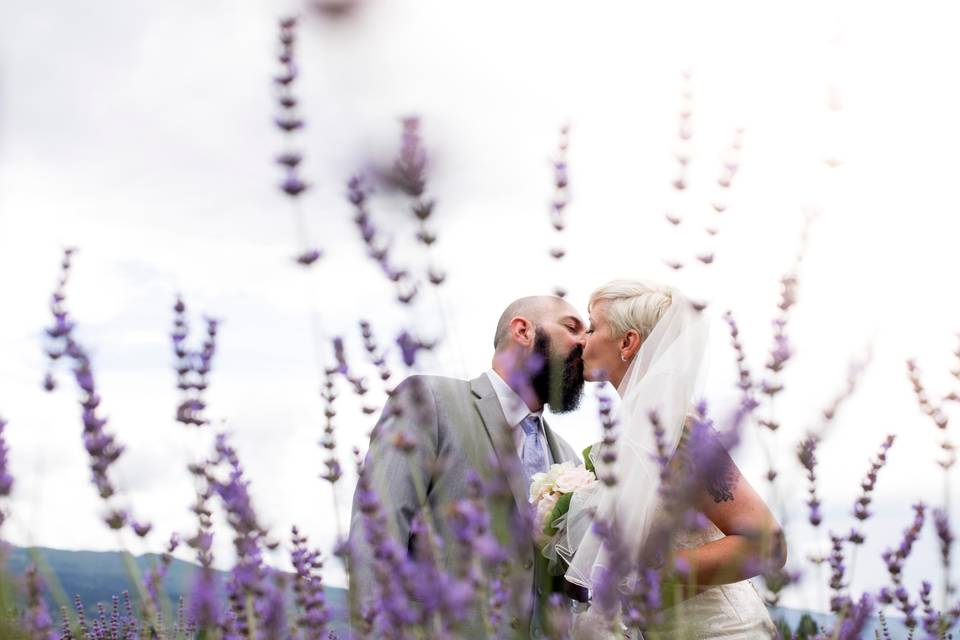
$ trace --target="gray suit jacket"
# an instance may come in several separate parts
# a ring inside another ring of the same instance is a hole
[[[515,447],[498,398],[485,374],[470,381],[434,376],[411,376],[398,386],[385,407],[371,437],[365,467],[393,536],[411,551],[416,543],[410,524],[426,503],[439,536],[444,541],[443,562],[448,570],[455,565],[457,548],[446,517],[451,505],[471,497],[468,472],[471,468],[484,477],[505,481],[507,487],[500,499],[487,499],[494,533],[503,546],[511,550],[508,580],[515,602],[504,616],[505,628],[496,630],[497,637],[539,637],[544,633],[539,608],[532,602],[534,592],[545,598],[556,583],[548,574],[546,561],[527,540],[518,545],[519,536],[511,533],[508,521],[516,521],[519,513],[528,509],[529,489],[523,477]],[[362,607],[373,600],[378,590],[371,562],[374,557],[367,541],[355,493],[351,523],[350,601],[352,622],[356,630],[363,629]],[[544,423],[545,436],[554,462],[579,461],[573,449]],[[462,633],[471,638],[485,637],[488,631],[479,607],[469,612]],[[408,453],[404,453],[394,445],[402,432],[409,440]]]

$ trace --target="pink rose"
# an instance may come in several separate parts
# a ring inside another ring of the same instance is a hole
[[[585,465],[581,465],[577,467],[563,470],[557,477],[554,486],[554,490],[563,493],[569,493],[590,485],[597,481],[593,473],[586,469]]]
[[[536,506],[536,515],[534,523],[535,529],[535,537],[538,545],[543,546],[548,539],[543,532],[543,531],[549,523],[548,521],[551,513],[556,505],[559,495],[552,493],[548,493],[539,500]]]

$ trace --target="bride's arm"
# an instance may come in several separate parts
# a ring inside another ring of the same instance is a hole
[[[724,533],[725,537],[696,548],[681,550],[676,553],[680,566],[685,566],[696,585],[692,592],[686,588],[685,598],[712,586],[736,582],[753,577],[766,569],[783,567],[786,560],[786,543],[780,526],[767,506],[740,471],[727,452],[718,447],[723,477],[704,490],[697,508]]]

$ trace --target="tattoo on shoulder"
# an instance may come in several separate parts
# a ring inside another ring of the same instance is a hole
[[[733,493],[739,479],[739,473],[722,444],[717,434],[711,429],[701,432],[696,438],[696,443],[691,443],[691,434],[689,429],[685,427],[681,437],[678,453],[681,467],[692,468],[699,477],[703,486],[716,503],[731,501],[735,499]]]
[[[736,486],[738,475],[730,464],[724,464],[723,468],[719,469],[716,475],[707,479],[707,490],[716,503],[719,503],[734,500],[733,490]]]

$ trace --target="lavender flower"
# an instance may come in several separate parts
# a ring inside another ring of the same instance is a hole
[[[954,589],[950,579],[951,553],[952,544],[955,539],[951,529],[947,511],[941,508],[938,508],[933,511],[934,522],[940,547],[941,555],[941,563],[944,570],[945,582],[944,587],[947,594],[952,594]]]
[[[834,535],[831,531],[830,536],[832,549],[829,558],[829,563],[831,571],[831,575],[829,585],[833,593],[830,599],[830,610],[835,613],[839,613],[849,608],[852,603],[849,597],[842,593],[846,585],[844,581],[845,568],[844,564],[843,545],[845,538],[841,536]]]
[[[617,437],[616,430],[618,421],[613,412],[613,401],[606,391],[606,385],[598,385],[597,390],[597,410],[602,436],[600,440],[600,457],[601,467],[595,470],[598,475],[597,479],[603,482],[606,486],[611,487],[617,483],[617,478],[613,472],[614,464],[617,460],[617,453],[616,449]],[[584,459],[585,463],[590,461]]]
[[[792,354],[787,337],[784,332],[786,322],[783,318],[778,318],[773,321],[773,325],[775,330],[774,337],[774,345],[770,352],[770,359],[766,367],[773,372],[780,372]],[[788,279],[784,278],[784,288],[786,289]]]
[[[26,609],[23,623],[24,629],[31,639],[50,640],[56,637],[53,631],[53,624],[47,609],[43,595],[44,585],[35,564],[31,562],[25,570],[24,575],[27,596]]]
[[[354,215],[353,220],[359,231],[368,251],[368,255],[378,263],[383,273],[396,286],[396,296],[398,301],[404,304],[408,304],[416,297],[418,290],[416,283],[412,282],[407,270],[395,268],[390,262],[390,252],[389,245],[379,241],[376,228],[372,222],[371,217],[366,205],[370,194],[370,189],[363,175],[355,175],[348,180],[347,196],[354,208]]]
[[[319,551],[307,549],[307,537],[300,534],[295,525],[292,529],[293,550],[291,552],[291,560],[295,570],[294,584],[295,600],[300,612],[295,624],[304,632],[303,640],[322,640],[325,634],[326,626],[331,618],[325,599],[321,573],[323,566]]]
[[[672,185],[679,193],[685,190],[687,185],[687,171],[691,158],[690,141],[692,137],[692,128],[691,124],[692,108],[691,74],[685,71],[682,75],[683,83],[682,98],[678,121],[678,149],[675,155],[678,165],[677,177],[673,180]]]
[[[731,336],[731,343],[735,351],[739,377],[738,387],[747,395],[753,387],[752,376],[746,364],[746,355],[739,337],[740,334],[738,326],[731,311],[727,310],[723,317],[729,328],[729,332]]]
[[[901,574],[904,563],[911,553],[913,545],[918,538],[925,521],[926,506],[922,503],[913,504],[914,520],[911,526],[904,530],[903,539],[896,550],[888,549],[882,554],[882,558],[886,564],[888,572],[895,587],[901,585]]]
[[[336,445],[334,419],[336,415],[335,402],[337,394],[332,373],[326,372],[321,396],[325,404],[324,414],[325,418],[324,432],[320,444],[327,452],[327,457],[325,461],[326,470],[320,477],[334,485],[342,476],[342,471],[336,455]]]
[[[420,197],[424,193],[426,182],[427,155],[422,143],[419,132],[420,122],[418,117],[407,117],[402,120],[403,132],[400,153],[393,166],[392,179],[399,188],[411,197]]]
[[[386,352],[381,352],[378,347],[376,340],[373,334],[372,328],[369,322],[362,320],[359,323],[365,349],[369,360],[378,370],[379,377],[385,386],[384,390],[386,391],[388,395],[392,392],[392,388],[388,386],[392,376],[392,372],[387,361]],[[364,413],[371,414],[376,411],[376,407],[365,407],[363,408]]]
[[[160,605],[160,590],[163,582],[173,558],[172,554],[179,545],[179,538],[175,532],[170,537],[167,548],[161,556],[160,560],[152,567],[145,578],[144,583],[145,587],[153,606],[159,609]]]
[[[228,444],[225,434],[218,434],[215,443],[216,455],[212,462],[216,465],[225,464],[228,470],[228,477],[226,481],[210,476],[211,490],[220,497],[227,514],[227,520],[234,533],[233,543],[237,561],[231,571],[227,587],[228,596],[236,619],[237,631],[242,635],[248,631],[250,622],[256,622],[258,614],[270,610],[269,605],[261,603],[260,609],[255,607],[254,620],[248,620],[246,602],[248,598],[258,599],[266,592],[264,566],[262,560],[262,547],[268,534],[260,524],[253,507],[248,488],[250,483],[246,479],[235,450]]]
[[[284,597],[286,580],[282,573],[272,568],[265,568],[264,573],[264,589],[256,604],[256,613],[259,621],[258,630],[266,638],[282,638],[286,636],[286,622]]]
[[[361,0],[312,0],[309,4],[313,11],[322,17],[331,20],[341,20],[353,15],[361,4]]]
[[[561,235],[566,226],[565,212],[570,202],[568,164],[569,131],[570,127],[566,124],[560,127],[559,140],[556,153],[552,162],[554,191],[550,206],[550,223],[556,233],[555,245],[550,249],[549,254],[558,263],[568,253],[560,245]],[[565,297],[566,291],[560,286],[555,286],[554,293],[559,297]]]
[[[9,448],[2,432],[8,423],[0,416],[0,496],[9,496],[12,489],[14,480],[8,469],[8,460]],[[0,509],[0,527],[6,519],[6,514]]]
[[[861,524],[871,516],[868,508],[872,500],[872,494],[876,481],[878,472],[886,464],[886,456],[895,439],[894,435],[888,435],[883,442],[864,479],[861,483],[862,492],[854,504],[853,515]],[[862,544],[864,539],[862,530],[853,529],[849,540],[855,544]]]
[[[507,567],[503,563],[495,573],[489,587],[488,607],[489,613],[489,629],[493,630],[501,628],[504,620],[504,610],[509,598],[509,590],[507,580]]]
[[[399,346],[404,364],[408,367],[413,367],[416,362],[418,353],[423,350],[430,350],[435,346],[431,343],[420,340],[404,329],[398,336],[395,343]]]
[[[801,443],[798,447],[797,454],[801,464],[807,472],[807,479],[809,483],[808,490],[808,499],[806,503],[809,508],[809,513],[808,517],[809,521],[814,527],[818,527],[822,520],[822,515],[820,511],[821,504],[817,496],[816,489],[816,450],[819,440],[816,436],[808,435]]]
[[[842,622],[837,636],[838,640],[855,640],[861,638],[865,626],[873,609],[873,600],[869,594],[863,594],[859,602],[855,605],[851,604],[850,608],[844,618]]]
[[[296,263],[306,266],[310,266],[320,258],[324,253],[318,249],[311,249],[302,253],[296,257]]]
[[[935,403],[930,400],[922,382],[921,373],[914,360],[910,359],[906,363],[909,377],[920,409],[931,419],[943,437],[940,446],[944,457],[937,462],[946,472],[956,463],[956,448],[947,435],[948,417],[943,408],[942,403]]]
[[[124,447],[117,442],[113,434],[106,431],[107,420],[98,414],[101,398],[97,391],[91,362],[84,348],[74,337],[75,324],[70,318],[65,305],[65,286],[68,279],[74,249],[66,248],[61,265],[62,269],[57,288],[52,296],[51,309],[54,324],[46,330],[51,342],[45,351],[51,359],[51,366],[60,359],[60,355],[55,357],[50,354],[63,354],[73,365],[74,379],[81,392],[81,411],[83,426],[83,444],[89,456],[93,482],[102,498],[107,501],[116,493],[108,472],[124,451]],[[119,529],[130,520],[126,511],[112,507],[104,519],[111,528]],[[147,525],[138,523],[142,527]]]
[[[190,615],[191,624],[199,630],[213,630],[221,625],[219,585],[215,574],[210,566],[204,566],[195,573],[190,598]]]
[[[918,538],[924,524],[926,507],[923,503],[919,503],[913,506],[915,514],[914,521],[910,527],[904,530],[904,536],[897,550],[887,549],[882,555],[893,584],[893,589],[885,587],[881,589],[878,598],[883,604],[896,604],[898,609],[905,615],[905,623],[909,627],[916,626],[916,619],[913,614],[916,605],[910,601],[909,594],[902,584],[902,570],[904,562],[910,554],[914,544]]]
[[[206,405],[203,395],[209,385],[208,377],[216,350],[216,339],[219,322],[211,318],[205,318],[207,333],[200,350],[190,350],[186,344],[189,334],[189,326],[186,319],[186,305],[179,296],[174,305],[174,328],[171,336],[174,354],[177,359],[175,367],[177,375],[177,387],[182,393],[181,400],[176,409],[176,420],[187,426],[204,426],[210,422],[202,415]]]
[[[298,18],[292,16],[280,19],[278,36],[280,48],[277,58],[280,65],[280,71],[274,78],[274,85],[277,90],[277,102],[280,112],[274,119],[274,123],[283,134],[286,145],[286,149],[276,156],[275,161],[283,168],[284,176],[279,185],[280,190],[295,204],[301,195],[309,189],[311,185],[304,181],[299,173],[303,160],[303,154],[295,148],[295,136],[305,128],[305,120],[298,114],[299,99],[293,94],[294,85],[299,75],[295,60],[295,50],[298,22]],[[294,214],[300,239],[303,246],[295,258],[296,263],[308,268],[323,256],[322,250],[309,245],[305,221],[301,210],[294,206]]]
[[[428,222],[435,208],[435,200],[424,197],[426,186],[426,171],[428,164],[427,154],[420,135],[420,121],[418,117],[409,117],[402,120],[403,131],[400,152],[394,163],[391,181],[395,184],[412,200],[410,209],[418,223],[416,238],[427,249],[427,279],[433,286],[438,286],[446,280],[446,274],[437,268],[433,263],[430,251],[437,238],[436,232],[429,227]]]
[[[294,83],[298,76],[298,72],[294,59],[294,50],[298,20],[292,16],[281,20],[279,24],[280,52],[277,56],[281,66],[281,72],[273,79],[278,91],[277,101],[282,113],[274,119],[276,125],[287,137],[304,127],[304,120],[297,115],[296,109],[298,101],[292,92]],[[280,187],[290,198],[296,198],[309,187],[302,181],[296,172],[302,160],[303,155],[289,148],[278,157],[278,163],[286,168],[286,176]]]

